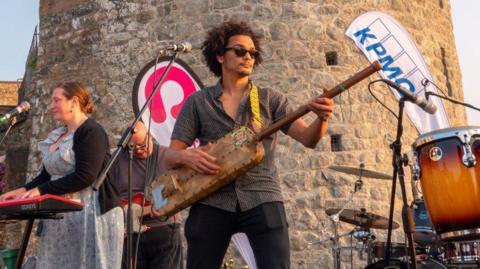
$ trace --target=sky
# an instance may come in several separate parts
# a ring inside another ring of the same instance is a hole
[[[39,0],[0,0],[0,80],[16,80],[22,78],[28,53],[35,27],[39,22],[38,10]],[[480,50],[476,41],[478,42],[478,29],[480,29],[480,17],[478,13],[480,10],[480,1],[476,0],[451,0],[453,23],[457,49],[457,53],[459,58],[462,74],[464,95],[464,101],[480,108],[480,76],[478,73],[477,63],[480,63]],[[471,109],[467,109],[468,125],[480,125],[480,113]]]
[[[35,27],[38,23],[39,19],[39,0],[0,0],[0,80],[14,80],[21,79],[24,73],[26,60],[32,39]]]
[[[478,29],[480,29],[480,17],[478,12],[480,11],[480,1],[476,0],[451,0],[453,23],[457,49],[457,54],[459,58],[462,74],[464,97],[464,101],[477,107],[480,107],[480,77],[477,66],[480,61],[480,49],[478,43]],[[469,125],[480,125],[480,112],[471,109],[467,109],[467,116]]]

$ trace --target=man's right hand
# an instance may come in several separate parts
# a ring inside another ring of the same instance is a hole
[[[180,156],[179,157],[180,163],[200,173],[207,174],[217,174],[220,170],[220,166],[216,163],[217,159],[205,152],[206,147],[202,147],[198,148],[194,148],[182,150],[178,152]]]
[[[188,167],[200,173],[207,174],[215,174],[220,171],[220,167],[216,162],[216,158],[208,154],[206,151],[211,145],[210,144],[197,148],[189,148],[188,149],[189,145],[179,140],[172,140],[169,148],[166,153],[165,159],[167,168],[173,168],[177,167],[184,166]]]

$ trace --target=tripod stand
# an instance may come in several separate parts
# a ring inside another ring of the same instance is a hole
[[[339,244],[340,238],[346,236],[359,234],[357,230],[353,230],[347,233],[341,234],[338,233],[338,224],[340,220],[340,216],[351,203],[355,195],[363,186],[362,176],[361,173],[359,179],[355,183],[354,190],[350,192],[350,196],[348,199],[340,209],[327,209],[327,214],[329,215],[329,219],[333,225],[334,235],[322,240],[317,241],[308,243],[310,246],[315,244],[319,244],[328,241],[332,241],[332,251],[334,266],[335,269],[341,269],[341,259],[340,254],[342,248]],[[360,166],[360,170],[364,168],[363,162]]]

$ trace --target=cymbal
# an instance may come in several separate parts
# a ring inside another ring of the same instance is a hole
[[[380,172],[377,172],[361,168],[352,167],[340,166],[330,166],[329,169],[336,171],[341,172],[352,175],[360,176],[368,178],[386,179],[388,180],[392,179],[392,175],[385,174]]]
[[[372,213],[368,213],[365,209],[360,210],[346,209],[340,214],[339,219],[344,222],[345,222],[365,228],[384,229],[388,229],[388,219],[384,217]],[[326,214],[330,216],[340,211],[340,208],[330,208],[326,210]],[[399,228],[399,224],[393,220],[392,228],[395,229]]]

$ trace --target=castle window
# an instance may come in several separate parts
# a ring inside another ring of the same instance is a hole
[[[325,57],[326,55],[326,61],[327,65],[337,65],[338,63],[338,59],[337,52],[333,51],[328,51],[330,52],[326,52]]]
[[[342,151],[342,145],[341,140],[342,136],[338,134],[332,134],[331,137],[331,142],[330,140],[331,147],[331,151],[333,152],[337,152]]]

